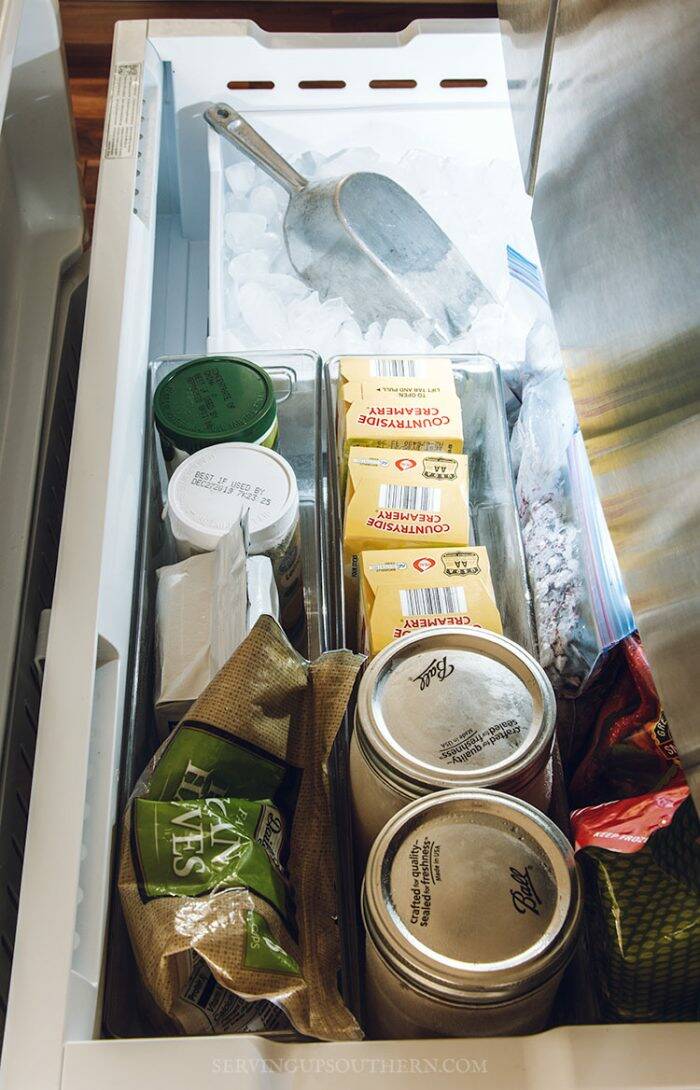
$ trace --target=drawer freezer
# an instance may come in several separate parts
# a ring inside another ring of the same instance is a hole
[[[480,1087],[683,1088],[696,1083],[697,1029],[693,1025],[568,1026],[527,1038],[321,1044],[264,1040],[258,1037],[154,1038],[137,1025],[120,1039],[107,1039],[106,1012],[122,987],[127,1007],[134,978],[107,972],[124,724],[133,696],[134,609],[144,461],[148,448],[146,397],[149,362],[163,356],[203,354],[211,337],[209,188],[210,172],[203,107],[235,92],[236,105],[272,134],[287,134],[299,145],[310,131],[323,151],[420,127],[431,147],[446,154],[453,145],[477,149],[479,160],[518,160],[497,20],[437,21],[413,24],[400,34],[281,35],[264,33],[249,21],[156,21],[118,24],[111,72],[72,447],[47,648],[12,976],[0,1073],[0,1084],[8,1090],[106,1090],[142,1082],[154,1088],[287,1085],[301,1087],[378,1085],[389,1077],[401,1088],[438,1075],[446,1090],[477,1076]],[[343,87],[317,86],[328,79]]]

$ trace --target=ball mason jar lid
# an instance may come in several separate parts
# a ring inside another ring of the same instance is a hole
[[[367,931],[385,962],[409,985],[445,1001],[467,1005],[507,1002],[538,988],[566,965],[573,954],[581,912],[581,883],[572,848],[556,825],[533,806],[500,792],[484,789],[458,788],[412,801],[387,822],[370,851],[362,892],[362,912]]]
[[[250,361],[241,358],[215,356],[194,359],[177,368],[160,381],[154,394],[154,414],[158,431],[178,449],[193,452],[216,443],[229,441],[254,442],[271,430],[277,420],[277,407],[272,380],[267,371]]]
[[[212,550],[244,510],[248,510],[248,527],[251,553],[258,554],[266,552],[278,545],[292,529],[298,516],[299,495],[295,474],[288,462],[272,449],[255,444],[221,443],[193,453],[179,465],[171,477],[168,488],[168,514],[175,537],[205,551]]]
[[[504,785],[512,792],[535,777],[549,759],[553,743],[556,712],[555,699],[551,684],[538,662],[518,644],[498,634],[474,627],[449,626],[403,637],[388,645],[373,659],[362,676],[357,698],[356,729],[360,749],[376,772],[410,797],[456,786],[493,787]]]

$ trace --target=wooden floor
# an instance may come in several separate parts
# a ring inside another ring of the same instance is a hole
[[[322,31],[399,30],[416,18],[438,18],[495,17],[497,4],[455,0],[444,2],[329,2],[325,0],[286,0],[230,0],[217,2],[182,0],[118,0],[114,2],[78,0],[60,0],[65,47],[78,142],[78,151],[89,227],[93,219],[114,23],[123,19],[172,18],[233,18],[250,19],[269,31]]]

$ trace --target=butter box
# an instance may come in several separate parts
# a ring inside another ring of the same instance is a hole
[[[489,560],[485,547],[471,547],[363,551],[360,556],[360,589],[359,646],[373,655],[395,639],[408,634],[446,625],[472,625],[502,634],[502,626],[491,581]]]
[[[390,451],[380,448],[354,447],[349,451],[343,540],[346,610],[349,617],[356,618],[358,597],[358,554],[364,550],[382,548],[414,548],[418,545],[433,546],[437,544],[466,546],[469,541],[468,486],[468,463],[467,456],[404,450]]]
[[[347,410],[356,401],[382,401],[386,398],[427,402],[433,401],[442,394],[456,395],[454,378],[451,370],[443,378],[431,379],[389,378],[345,382],[340,386],[338,394],[337,427],[337,441],[339,449],[343,449],[345,441]]]
[[[460,400],[453,394],[439,392],[426,399],[379,395],[368,400],[355,401],[348,406],[345,421],[345,433],[341,454],[345,473],[349,451],[355,445],[392,450],[441,452],[447,454],[461,453],[463,448],[462,413]]]
[[[347,382],[370,382],[380,379],[402,379],[428,381],[442,384],[446,382],[454,381],[452,364],[450,358],[425,356],[387,356],[342,356],[339,361],[339,377],[341,386]]]

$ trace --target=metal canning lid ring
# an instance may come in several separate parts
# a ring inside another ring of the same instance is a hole
[[[370,852],[362,892],[362,909],[366,929],[383,961],[404,981],[418,991],[447,1002],[472,1006],[507,1002],[537,990],[566,966],[574,951],[581,914],[581,882],[571,846],[555,824],[533,806],[502,793],[484,789],[461,788],[434,794],[411,802],[385,824]]]
[[[359,686],[356,716],[357,743],[374,771],[408,798],[456,786],[500,787],[514,793],[532,780],[548,763],[553,745],[556,710],[553,688],[538,662],[520,646],[502,636],[478,628],[448,626],[428,632],[405,636],[384,648],[367,667]]]
[[[155,420],[159,433],[177,449],[191,453],[216,443],[229,442],[257,442],[274,435],[277,422],[277,407],[272,380],[268,372],[251,361],[236,357],[213,356],[190,360],[163,378],[156,389],[153,404]]]

